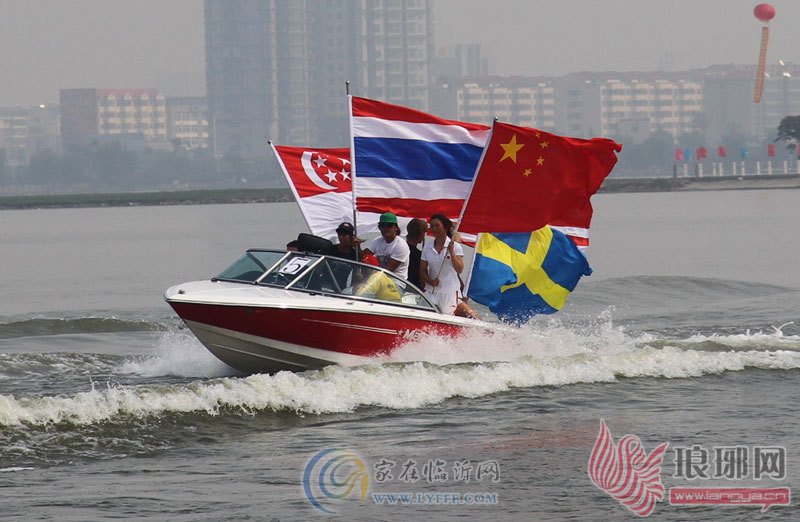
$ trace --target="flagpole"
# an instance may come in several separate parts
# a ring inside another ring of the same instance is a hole
[[[439,278],[444,266],[447,261],[447,253],[445,256],[440,266],[435,279]],[[453,232],[453,237],[448,237],[450,240],[450,242],[444,245],[445,250],[451,244],[455,242],[456,232]],[[457,271],[456,275],[462,287],[464,287],[464,283],[462,279],[461,280],[461,276]],[[454,252],[451,255],[451,262],[455,270],[454,260],[453,256],[455,255]],[[436,290],[439,287],[434,287],[433,293],[437,293]],[[435,238],[434,240],[434,251],[435,249]],[[424,247],[424,238],[423,240],[423,249]],[[476,244],[477,247],[477,241]]]
[[[467,277],[466,283],[464,283],[464,291],[462,291],[462,297],[465,301],[468,299],[469,287],[472,277],[475,264],[475,259],[473,256],[473,260],[470,267]],[[477,236],[475,245],[476,253],[481,237],[480,232]]]
[[[443,267],[447,260],[447,255],[445,252],[445,256],[440,266],[435,279],[438,279],[443,269]],[[447,250],[447,246],[455,240],[452,238],[448,237],[449,240],[450,238],[450,243],[446,243],[443,246],[444,249]],[[435,249],[435,238],[434,240],[434,251]],[[434,293],[436,293],[436,288],[434,288]],[[451,258],[451,263],[452,261],[452,256]]]
[[[458,232],[458,228],[460,224],[467,206],[474,187],[478,172],[479,172],[485,157],[494,129],[494,125],[498,120],[497,116],[492,121],[492,126],[488,135],[478,163],[470,185],[469,191],[464,201],[460,214],[453,231],[453,238],[450,239],[452,242]],[[438,278],[446,261],[446,255],[440,266],[436,278]],[[477,245],[477,239],[476,241],[476,247]]]
[[[476,182],[478,173],[480,170],[490,143],[496,122],[499,120],[496,116],[492,121],[492,126],[485,142],[481,155],[471,182],[469,190],[462,206],[458,221],[455,226],[454,235],[458,232],[458,228],[462,220],[467,207]]]
[[[350,93],[350,82],[348,79],[345,83],[348,111],[348,116],[350,136],[350,154],[351,176],[351,192],[353,223],[355,235],[354,239],[357,257],[356,261],[361,260],[361,248],[358,239],[357,206],[356,208],[356,163],[354,153],[354,149],[353,112],[352,96]]]

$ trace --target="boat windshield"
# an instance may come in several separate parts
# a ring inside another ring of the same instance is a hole
[[[287,252],[275,251],[248,250],[245,254],[215,278],[221,280],[253,283],[285,256]]]
[[[319,260],[299,255],[281,262],[284,265],[272,273],[284,271],[298,274],[289,286],[293,289],[365,299],[435,310],[434,306],[410,283],[383,269],[353,261],[326,256]],[[307,268],[296,271],[295,267],[300,265]],[[268,274],[265,280],[272,275]]]
[[[215,279],[221,280],[253,283],[313,293],[376,301],[431,310],[437,309],[422,295],[421,291],[406,281],[383,269],[354,261],[308,253],[253,250],[249,251]]]

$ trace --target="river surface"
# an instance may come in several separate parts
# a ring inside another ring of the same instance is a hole
[[[800,241],[800,190],[597,194],[588,258],[595,274],[582,280],[563,311],[495,336],[471,335],[454,342],[430,336],[410,342],[392,356],[363,366],[293,374],[240,376],[212,357],[163,302],[163,290],[176,283],[215,276],[248,247],[280,247],[306,228],[294,204],[253,204],[0,211],[0,519],[37,520],[167,519],[172,520],[309,520],[335,517],[350,520],[591,520],[636,518],[631,511],[589,479],[589,460],[604,421],[615,444],[626,435],[637,435],[646,454],[668,442],[659,474],[665,493],[649,514],[661,520],[796,519],[797,499],[790,506],[722,505],[689,506],[670,503],[670,488],[787,488],[797,495],[800,484],[800,370]],[[356,489],[322,492],[319,464],[346,455]],[[768,454],[778,455],[775,466],[764,466]]]

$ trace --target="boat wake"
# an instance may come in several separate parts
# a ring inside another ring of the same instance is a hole
[[[547,328],[522,327],[492,335],[475,333],[457,341],[454,347],[450,341],[434,336],[413,341],[388,356],[357,367],[333,367],[298,374],[283,372],[273,375],[231,376],[231,370],[208,355],[204,348],[185,331],[165,332],[152,356],[121,361],[116,373],[152,378],[171,375],[214,378],[187,382],[122,384],[93,382],[84,392],[47,396],[0,395],[0,425],[26,429],[61,424],[83,426],[101,423],[126,423],[134,419],[186,414],[225,415],[252,415],[264,412],[286,412],[300,415],[352,412],[360,408],[414,409],[437,404],[455,397],[476,398],[517,388],[567,385],[581,383],[612,383],[621,378],[687,378],[753,368],[768,370],[800,369],[800,336],[786,336],[779,330],[722,336],[695,336],[680,340],[661,339],[650,335],[630,336],[621,328],[604,321],[592,326],[572,327],[552,320]]]
[[[221,362],[212,354],[186,329],[173,329],[160,336],[155,345],[151,355],[135,357],[121,365],[119,369],[120,373],[138,375],[144,377],[157,377],[172,376],[194,378],[206,378],[238,375],[238,372]]]

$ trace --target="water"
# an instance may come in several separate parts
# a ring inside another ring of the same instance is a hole
[[[794,239],[800,214],[797,190],[596,195],[590,261],[595,274],[583,280],[563,312],[493,336],[473,334],[454,343],[433,337],[415,340],[391,356],[361,367],[294,374],[239,376],[210,355],[182,325],[163,301],[162,292],[174,283],[213,276],[249,246],[281,246],[303,230],[299,213],[291,204],[271,204],[0,211],[0,517],[19,519],[94,520],[108,518],[306,520],[322,515],[303,494],[302,472],[313,455],[330,447],[354,451],[369,468],[370,493],[405,492],[431,496],[428,505],[377,505],[372,497],[322,502],[345,520],[372,520],[473,518],[503,520],[619,519],[634,515],[590,482],[586,466],[603,418],[615,441],[627,433],[639,436],[647,451],[670,441],[661,475],[664,486],[797,487],[800,473],[797,392],[800,363],[800,276],[795,269],[800,247]],[[674,447],[772,446],[786,448],[786,479],[754,481],[752,470],[737,479],[688,480],[676,474]],[[755,506],[689,507],[657,503],[652,516],[672,520],[795,518],[796,502],[790,507],[774,506],[762,515]],[[455,480],[454,464],[496,463],[500,480]],[[444,492],[496,494],[496,505],[442,504]],[[382,461],[394,461],[393,478],[378,483],[371,467]],[[444,460],[447,481],[423,475],[424,464]],[[421,476],[415,483],[399,480],[402,466],[414,459]]]

